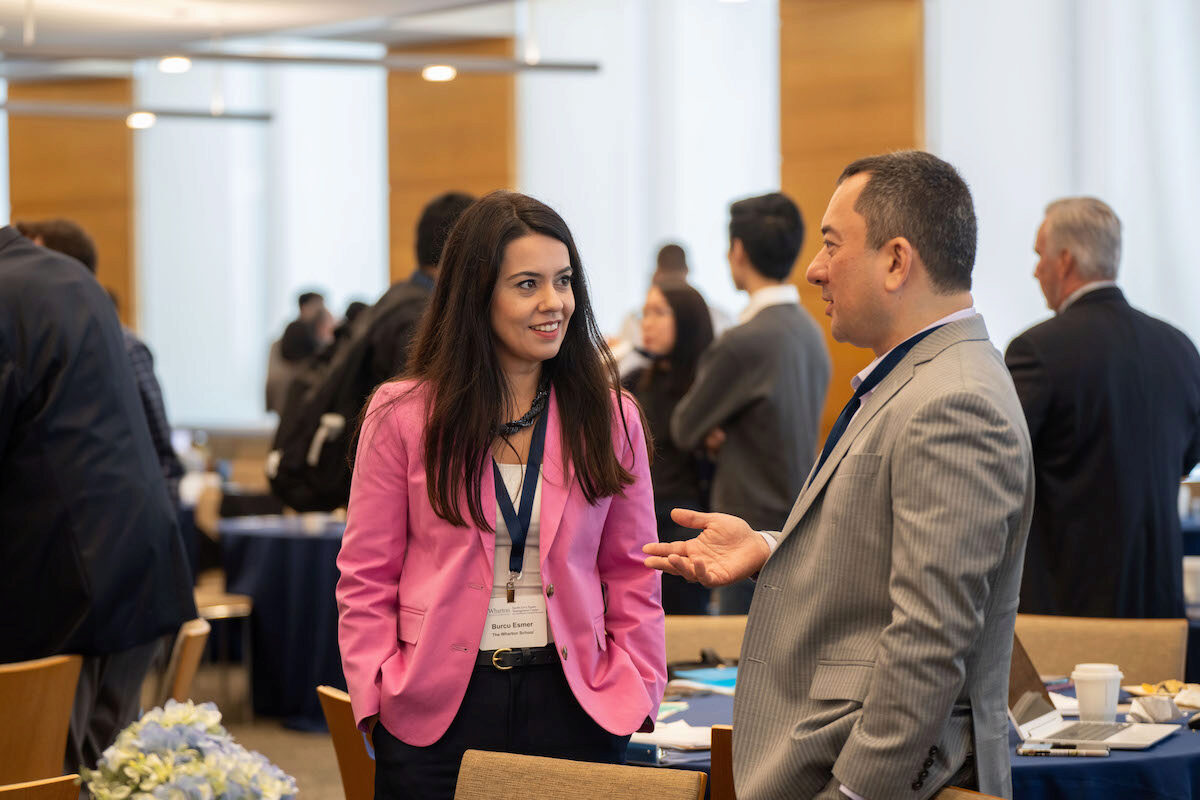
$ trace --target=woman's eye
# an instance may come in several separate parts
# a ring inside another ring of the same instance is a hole
[[[532,279],[528,279],[522,281],[517,284],[517,288],[523,290],[529,290],[534,288],[534,283],[535,283]]]
[[[563,287],[567,287],[571,285],[571,276],[567,275],[568,276],[561,276],[558,280],[559,286]]]

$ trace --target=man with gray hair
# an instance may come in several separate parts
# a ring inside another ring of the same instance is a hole
[[[1109,206],[1096,198],[1060,198],[1048,206],[1034,245],[1039,259],[1034,274],[1055,317],[1025,331],[1011,342],[1005,356],[1024,409],[1033,446],[1036,478],[1035,511],[1027,548],[1020,607],[1021,612],[1096,617],[1183,617],[1184,611],[1181,568],[1182,546],[1177,504],[1179,481],[1200,459],[1200,355],[1185,333],[1130,306],[1115,282],[1121,247],[1121,222]]]

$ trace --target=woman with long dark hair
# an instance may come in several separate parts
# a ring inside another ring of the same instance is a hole
[[[670,517],[670,509],[678,507],[707,512],[707,484],[711,475],[711,464],[703,454],[682,450],[675,446],[670,436],[670,419],[675,407],[692,384],[700,356],[714,338],[709,308],[698,291],[683,282],[666,282],[650,287],[642,313],[643,350],[652,358],[650,365],[627,375],[624,385],[633,391],[643,410],[656,448],[651,471],[659,541],[672,541],[691,538],[695,532],[676,525]],[[673,575],[663,574],[663,608],[667,614],[706,614],[711,590]]]
[[[654,540],[653,502],[645,434],[636,402],[620,392],[615,366],[594,321],[580,258],[566,224],[551,208],[519,193],[493,192],[467,209],[451,231],[440,260],[439,277],[403,377],[378,387],[363,417],[339,569],[339,642],[356,722],[372,735],[376,756],[376,798],[451,798],[463,751],[470,748],[619,763],[631,732],[651,729],[665,684],[664,627],[658,576],[643,566],[642,545]]]

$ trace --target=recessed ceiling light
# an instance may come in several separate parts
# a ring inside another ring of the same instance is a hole
[[[191,67],[192,63],[189,58],[182,56],[168,56],[159,60],[158,64],[158,68],[162,73],[178,74],[187,72]]]
[[[126,117],[126,124],[129,128],[137,130],[150,128],[156,123],[156,116],[154,113],[145,111],[138,111],[130,114]]]
[[[425,80],[435,82],[444,82],[453,80],[457,76],[457,71],[453,66],[447,65],[428,65],[422,71],[422,76]]]

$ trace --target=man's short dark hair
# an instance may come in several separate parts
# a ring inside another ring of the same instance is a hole
[[[475,202],[476,197],[462,192],[448,192],[433,199],[423,209],[416,228],[416,243],[415,248],[418,267],[434,267],[438,264],[445,241],[451,229],[463,211]]]
[[[734,202],[730,208],[730,240],[740,240],[753,268],[764,277],[778,281],[786,280],[790,274],[801,249],[804,237],[804,223],[799,209],[787,195],[777,192]]]
[[[869,177],[854,208],[866,220],[868,245],[876,250],[893,237],[903,237],[910,242],[926,267],[934,291],[945,294],[970,290],[977,238],[977,225],[970,189],[952,165],[926,152],[907,150],[859,159],[846,167],[838,180],[839,184],[855,174],[868,173]]]
[[[18,221],[13,224],[20,233],[31,240],[40,237],[44,247],[62,253],[78,260],[92,273],[96,272],[97,254],[93,240],[79,225],[69,219],[57,218],[38,221]]]
[[[302,312],[310,303],[319,302],[324,303],[324,298],[320,293],[314,292],[304,292],[298,296],[298,307]]]
[[[684,248],[677,243],[668,243],[659,250],[657,257],[656,272],[663,275],[669,274],[673,276],[686,278],[689,269]]]

